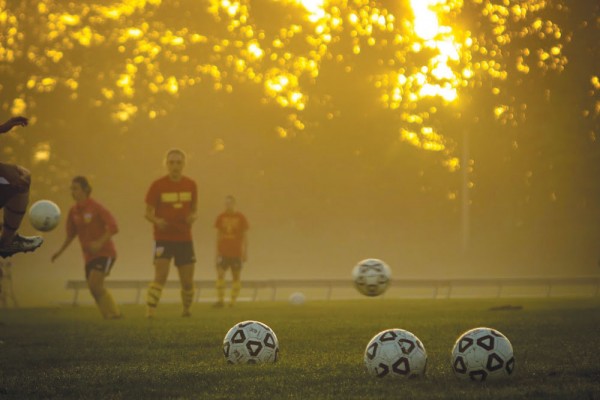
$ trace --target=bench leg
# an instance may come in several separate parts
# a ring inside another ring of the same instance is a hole
[[[142,288],[138,285],[137,290],[135,301],[135,304],[139,304],[141,296],[141,292]]]
[[[74,307],[76,307],[78,304],[78,298],[79,290],[80,289],[76,288],[74,294],[72,305]]]

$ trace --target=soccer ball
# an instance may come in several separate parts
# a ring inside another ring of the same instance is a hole
[[[273,363],[277,361],[279,350],[278,340],[275,334],[271,328],[261,322],[248,320],[234,325],[227,333],[223,341],[223,353],[228,363],[233,364],[244,364]]]
[[[306,300],[305,295],[301,292],[295,292],[291,294],[289,298],[289,302],[293,305],[300,305],[304,304]]]
[[[498,380],[512,375],[515,367],[515,361],[512,346],[510,342],[503,334],[496,330],[488,328],[480,327],[468,331],[464,333],[457,339],[452,352],[452,365],[455,375],[463,379],[470,379],[475,381]]]
[[[379,333],[373,337],[367,346],[364,355],[364,360],[367,370],[370,374],[381,378],[385,377],[406,378],[410,378],[424,375],[426,371],[427,359],[426,351],[422,343],[415,335],[408,331],[400,329],[389,329]]]
[[[53,202],[48,200],[39,200],[32,205],[29,210],[29,219],[32,226],[37,230],[45,232],[53,230],[58,225],[61,214],[60,208]]]
[[[385,292],[389,284],[391,276],[391,271],[387,264],[380,260],[376,259],[367,259],[358,263],[354,268],[352,273],[354,284],[357,289],[361,294],[369,296],[378,296]]]

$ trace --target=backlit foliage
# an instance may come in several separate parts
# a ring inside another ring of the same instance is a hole
[[[253,101],[276,105],[288,111],[290,124],[273,128],[282,139],[293,136],[320,121],[306,121],[305,112],[309,107],[322,108],[323,121],[335,118],[337,105],[325,94],[316,91],[324,65],[335,64],[346,73],[368,71],[363,78],[376,94],[376,98],[360,98],[363,102],[374,103],[397,115],[399,139],[425,150],[448,152],[448,139],[442,127],[436,124],[434,115],[442,109],[463,109],[469,106],[462,94],[485,87],[498,99],[489,111],[501,124],[515,125],[526,118],[527,105],[503,93],[502,81],[523,77],[535,70],[542,73],[561,72],[568,63],[563,51],[570,39],[557,23],[547,18],[550,2],[545,0],[429,0],[383,1],[357,0],[224,0],[166,2],[161,0],[81,1],[48,0],[16,2],[0,0],[0,27],[3,33],[0,45],[0,70],[5,74],[9,70],[17,80],[14,92],[2,93],[2,107],[13,114],[35,115],[35,95],[65,89],[72,100],[80,100],[86,66],[96,64],[102,66],[86,96],[93,106],[110,105],[113,121],[124,124],[135,118],[155,119],[167,115],[170,105],[184,91],[201,84],[202,89],[234,93],[241,84],[257,85],[262,95]],[[27,66],[27,74],[9,69],[24,62]],[[555,12],[567,10],[560,2],[551,2]],[[590,77],[592,90],[598,91],[598,79]],[[598,115],[598,104],[586,113]],[[457,168],[456,162],[451,160],[449,169]]]

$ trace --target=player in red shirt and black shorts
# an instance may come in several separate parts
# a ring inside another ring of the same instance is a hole
[[[153,281],[149,286],[146,298],[148,318],[153,318],[161,296],[163,287],[168,277],[170,264],[172,259],[178,270],[181,286],[181,295],[183,307],[182,316],[186,317],[190,316],[190,308],[194,298],[194,266],[196,260],[192,240],[191,227],[197,217],[197,187],[195,181],[181,174],[185,165],[185,153],[178,149],[172,149],[167,153],[166,160],[168,175],[158,179],[152,183],[146,195],[146,219],[153,224],[155,241],[154,258],[155,275]]]
[[[99,203],[90,197],[92,189],[87,179],[81,175],[72,179],[71,188],[71,194],[76,203],[69,211],[66,222],[66,238],[59,250],[51,257],[52,263],[59,257],[75,238],[79,238],[85,261],[85,273],[90,291],[101,313],[105,319],[119,319],[122,315],[111,294],[104,286],[104,280],[110,273],[116,258],[116,252],[112,237],[119,231],[115,219],[109,211]]]
[[[241,289],[241,273],[242,265],[247,259],[247,231],[249,227],[247,220],[243,214],[235,210],[235,198],[230,195],[225,198],[225,211],[218,216],[215,222],[215,227],[217,230],[217,258],[216,262],[217,276],[216,286],[218,299],[214,307],[223,307],[224,303],[225,285],[225,275],[227,270],[231,269],[232,276],[231,297],[230,306],[234,306]]]

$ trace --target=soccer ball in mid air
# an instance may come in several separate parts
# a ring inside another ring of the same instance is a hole
[[[234,325],[227,333],[223,341],[223,353],[228,363],[233,364],[244,364],[273,363],[277,361],[279,350],[278,340],[275,334],[271,328],[261,322],[248,320]]]
[[[370,374],[381,378],[385,377],[408,378],[420,376],[424,375],[426,371],[427,359],[426,351],[421,341],[413,333],[400,329],[389,329],[379,333],[373,337],[367,346],[364,355],[364,361],[367,369]]]
[[[468,379],[476,381],[496,380],[511,376],[515,367],[515,361],[512,346],[510,342],[503,334],[496,330],[488,328],[480,327],[468,331],[462,334],[457,340],[453,348],[451,361],[455,375],[463,379]]]
[[[354,268],[352,273],[354,284],[357,289],[361,294],[369,296],[378,296],[385,292],[390,283],[391,271],[387,264],[380,260],[376,259],[367,259],[358,263]]]
[[[31,225],[37,230],[45,232],[53,230],[58,225],[61,214],[60,208],[53,202],[48,200],[39,200],[32,205],[29,210],[29,217]]]

